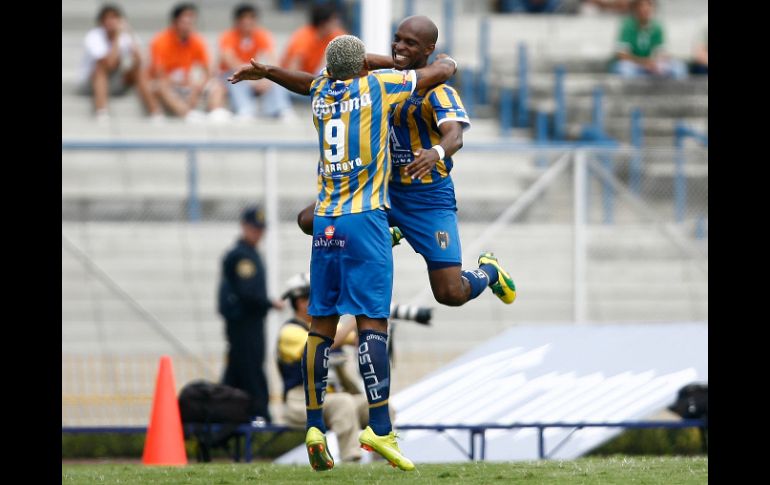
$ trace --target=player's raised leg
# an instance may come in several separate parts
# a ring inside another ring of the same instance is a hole
[[[323,418],[323,404],[325,396],[327,383],[329,353],[339,317],[335,315],[326,317],[313,317],[311,327],[302,358],[302,366],[306,403],[307,416],[306,435],[306,445],[310,464],[313,469],[319,471],[330,470],[335,464],[329,451],[325,436],[326,428]]]

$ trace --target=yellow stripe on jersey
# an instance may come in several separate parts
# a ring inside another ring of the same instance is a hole
[[[318,212],[325,214],[332,201],[332,197],[331,196],[334,192],[334,186],[333,179],[329,178],[324,178],[325,189],[321,189],[325,192],[323,195],[323,199],[318,207]]]
[[[336,205],[333,211],[332,215],[337,216],[341,215],[343,210],[343,205],[350,197],[350,177],[344,177],[340,179],[339,193],[339,197]]]
[[[436,164],[435,168],[443,179],[445,177],[450,173],[447,170],[444,160],[438,160]]]
[[[371,131],[372,117],[372,110],[361,110],[360,114],[359,143],[359,155],[362,159],[369,159],[374,157],[378,154],[372,154],[371,139],[372,135]],[[365,77],[359,79],[359,92],[370,92],[369,79]],[[365,184],[361,183],[359,178],[359,187],[363,187]]]
[[[426,98],[433,93],[435,93],[438,99],[441,106],[446,107],[452,107],[452,103],[447,94],[445,90],[440,88],[432,90],[426,97]]]
[[[382,157],[378,156],[376,164],[376,171],[373,178],[371,195],[370,200],[370,206],[374,208],[380,208],[380,190],[384,179],[383,166],[383,162]],[[383,123],[386,125],[388,123]]]
[[[352,208],[351,212],[356,213],[361,211],[363,203],[363,190],[357,190],[353,198],[352,204]],[[359,172],[358,177],[358,187],[364,187],[368,179],[369,175],[369,171],[365,168]]]

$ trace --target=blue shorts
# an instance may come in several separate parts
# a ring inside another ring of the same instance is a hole
[[[347,314],[364,315],[373,318],[389,318],[393,279],[393,264],[391,243],[386,212],[381,210],[372,210],[365,212],[334,217],[314,216],[313,231],[313,241],[310,274],[311,286],[308,313],[316,317]]]
[[[402,189],[391,185],[389,192],[391,207],[389,214],[389,224],[400,228],[405,238],[416,252],[422,255],[431,268],[431,263],[451,263],[462,264],[462,254],[457,221],[454,187],[450,177],[441,182],[428,186],[408,186]]]

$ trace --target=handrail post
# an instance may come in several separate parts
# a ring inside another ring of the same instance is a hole
[[[405,3],[405,11],[404,18],[411,16],[413,16],[415,11],[415,1],[413,0],[406,0]]]
[[[454,0],[444,0],[443,5],[443,18],[444,28],[442,34],[445,38],[444,45],[444,52],[451,56],[453,46],[454,34],[454,25],[455,15],[454,10],[455,4]]]
[[[528,108],[529,100],[528,77],[528,70],[527,47],[524,42],[520,42],[518,50],[518,100],[517,107],[518,111],[517,124],[518,127],[527,127],[529,120],[529,113]]]
[[[586,322],[587,317],[586,275],[587,259],[587,239],[586,235],[587,227],[586,221],[587,217],[586,207],[587,195],[587,155],[582,149],[574,153],[573,166],[574,185],[573,190],[573,216],[574,220],[573,239],[573,321],[578,324]]]
[[[547,113],[540,111],[536,112],[536,143],[544,145],[548,143],[548,120]],[[548,163],[548,159],[546,155],[537,155],[536,162],[537,166],[541,168],[547,167]]]
[[[198,173],[197,152],[195,148],[190,148],[187,152],[188,195],[187,210],[189,222],[199,222],[201,219],[201,209],[198,191]]]
[[[488,17],[484,16],[479,23],[479,52],[480,64],[476,86],[477,88],[477,100],[479,104],[486,105],[488,102],[488,88],[489,76],[488,72],[490,67],[490,22]]]
[[[500,89],[500,108],[499,108],[501,136],[510,136],[513,122],[513,92],[512,88],[502,87]]]
[[[632,110],[631,117],[631,137],[632,145],[637,149],[631,159],[630,166],[629,183],[631,191],[636,194],[640,194],[641,188],[642,162],[643,131],[642,122],[642,113],[640,107],[636,107]]]
[[[557,65],[554,72],[555,77],[554,90],[555,107],[554,116],[554,140],[564,140],[566,131],[566,100],[564,83],[565,73],[566,71],[564,65]]]
[[[538,432],[538,455],[541,460],[545,458],[544,432],[545,427],[541,426],[537,426]]]
[[[677,121],[675,128],[675,146],[676,150],[675,161],[674,192],[675,220],[680,224],[684,219],[687,194],[686,180],[684,172],[685,159],[684,146],[684,139],[686,135],[687,129],[682,121]]]
[[[471,69],[463,69],[460,73],[462,88],[463,101],[466,112],[470,118],[473,118],[475,110],[475,95],[476,91],[475,80],[476,73]]]

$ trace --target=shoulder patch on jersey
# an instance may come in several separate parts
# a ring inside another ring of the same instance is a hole
[[[251,260],[247,259],[241,259],[236,266],[236,272],[240,278],[248,278],[253,277],[256,273],[256,266]]]

